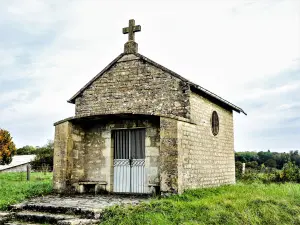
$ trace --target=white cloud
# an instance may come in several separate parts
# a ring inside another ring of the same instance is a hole
[[[31,79],[32,83],[18,91],[0,93],[0,103],[9,100],[13,105],[0,110],[0,118],[6,118],[5,125],[16,131],[16,124],[22,124],[28,117],[32,125],[35,121],[31,118],[37,118],[38,123],[44,124],[41,129],[46,129],[56,120],[73,115],[75,107],[65,102],[122,51],[127,37],[121,34],[121,28],[127,26],[128,19],[135,18],[137,24],[142,24],[142,32],[137,34],[136,39],[141,53],[187,78],[233,102],[239,102],[241,107],[247,106],[246,101],[257,101],[263,98],[269,100],[258,112],[253,108],[243,108],[250,113],[248,117],[235,116],[236,128],[236,146],[241,149],[256,145],[255,139],[249,138],[252,131],[260,130],[261,124],[264,120],[267,125],[277,124],[283,119],[293,117],[294,114],[280,113],[279,105],[295,103],[291,102],[286,103],[280,96],[299,89],[299,83],[285,82],[272,89],[256,82],[262,78],[271,80],[284,70],[299,68],[300,48],[300,16],[298,11],[299,1],[292,1],[205,1],[145,1],[50,1],[32,1],[26,2],[14,1],[3,4],[1,8],[2,21],[18,25],[18,29],[22,29],[29,34],[36,36],[53,32],[55,37],[39,50],[32,53],[30,47],[22,46],[21,52],[31,52],[31,62],[22,67],[15,58],[21,53],[14,48],[0,52],[0,67],[13,72],[10,76],[0,77],[1,80]],[[17,144],[31,144],[28,137],[16,136]],[[30,96],[37,93],[31,101],[14,101],[20,96]],[[276,116],[269,116],[270,108],[277,108]],[[45,135],[37,143],[45,142]],[[53,131],[49,127],[49,134]]]
[[[268,88],[263,89],[262,87],[258,88],[253,88],[250,93],[244,95],[243,98],[245,100],[253,99],[266,98],[273,97],[276,95],[280,95],[286,93],[288,93],[295,90],[300,90],[300,82],[296,82],[298,83],[292,83],[288,84],[278,87],[267,89]]]

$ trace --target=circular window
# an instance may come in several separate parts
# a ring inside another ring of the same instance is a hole
[[[218,115],[216,111],[213,111],[211,120],[212,132],[215,137],[219,132],[219,119]]]

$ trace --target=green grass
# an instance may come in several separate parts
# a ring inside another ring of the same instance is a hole
[[[9,205],[17,203],[22,201],[27,198],[40,195],[46,194],[52,192],[52,173],[39,173],[35,172],[31,173],[31,180],[26,182],[26,173],[19,173],[0,173],[0,210],[6,210]]]
[[[228,224],[232,225],[237,224],[300,224],[300,185],[291,183],[281,184],[244,184],[240,183],[236,185],[194,190],[185,192],[184,194],[167,198],[153,200],[149,203],[144,203],[138,206],[124,208],[120,207],[114,207],[104,211],[103,218],[101,225],[122,224],[126,225],[139,224],[167,225],[172,224],[192,225],[199,224]]]

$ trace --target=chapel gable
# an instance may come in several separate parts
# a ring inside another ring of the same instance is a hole
[[[76,116],[85,116],[111,114],[140,114],[188,118],[188,86],[184,82],[165,71],[146,62],[142,58],[132,55],[125,55],[118,60],[115,64],[96,79],[75,99],[76,111]]]
[[[189,108],[188,93],[189,87],[186,83],[167,72],[147,62],[141,57],[134,54],[125,54],[118,59],[110,68],[105,71],[83,90],[75,100],[76,110],[76,116],[80,117],[85,116],[111,114],[135,114],[156,115],[161,116],[189,118]]]

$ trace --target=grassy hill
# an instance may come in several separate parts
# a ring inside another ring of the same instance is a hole
[[[244,184],[240,183],[236,185],[194,190],[190,191],[178,196],[172,196],[168,198],[157,199],[150,202],[138,206],[126,208],[116,207],[105,211],[102,225],[121,224],[127,225],[140,224],[146,225],[147,224],[159,225],[180,224],[188,225],[201,224],[290,224],[300,224],[300,185],[291,183],[281,184]]]
[[[52,173],[46,173],[48,174],[40,173],[31,173],[31,181],[26,181],[26,173],[15,173],[0,173],[0,210],[6,209],[10,205],[15,203],[20,202],[27,198],[39,195],[50,193],[52,190]]]

